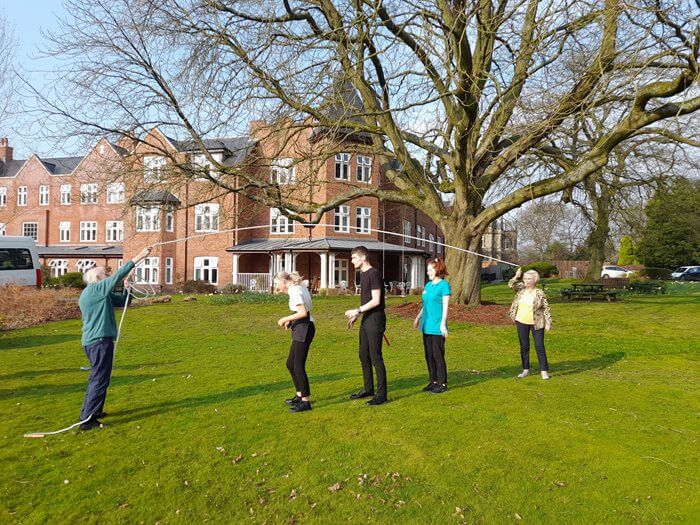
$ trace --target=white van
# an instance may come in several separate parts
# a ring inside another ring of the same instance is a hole
[[[0,236],[0,285],[11,284],[26,286],[33,286],[40,287],[42,283],[41,269],[37,249],[34,241],[31,237],[13,236]]]

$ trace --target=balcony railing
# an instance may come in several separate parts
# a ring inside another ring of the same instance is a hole
[[[244,286],[248,291],[265,292],[270,292],[271,288],[271,278],[269,273],[238,273],[238,283]]]

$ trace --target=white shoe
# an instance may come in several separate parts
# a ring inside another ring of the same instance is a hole
[[[543,371],[542,373],[541,371],[541,376],[542,380],[548,380],[550,378],[548,374],[548,373]]]
[[[522,370],[524,371],[517,376],[517,377],[522,379],[523,378],[527,377],[529,374],[529,370]]]

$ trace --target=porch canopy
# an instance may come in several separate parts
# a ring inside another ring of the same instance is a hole
[[[335,282],[335,270],[336,252],[349,252],[357,246],[364,246],[372,253],[390,254],[394,257],[403,255],[409,257],[411,261],[411,282],[416,286],[422,286],[425,258],[430,255],[430,251],[369,239],[322,238],[316,239],[307,239],[290,238],[286,239],[265,239],[246,241],[228,248],[225,250],[233,254],[233,282],[238,282],[239,277],[238,268],[238,259],[241,255],[250,254],[267,254],[271,257],[270,266],[270,275],[282,269],[291,270],[295,269],[296,256],[301,253],[316,253],[320,259],[320,280],[319,284],[321,288],[329,288],[336,287],[339,283]],[[382,263],[383,256],[377,262]]]

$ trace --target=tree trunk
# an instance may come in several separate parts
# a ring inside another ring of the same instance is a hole
[[[480,305],[481,265],[481,257],[447,247],[445,252],[446,256],[445,261],[450,275],[449,279],[452,293],[452,302],[474,306]],[[480,251],[481,243],[481,235],[467,232],[462,229],[456,229],[445,230],[446,243],[450,245],[476,252]]]
[[[610,232],[608,209],[606,204],[601,198],[597,204],[594,215],[594,221],[593,228],[588,238],[587,243],[589,250],[589,260],[588,269],[585,278],[587,280],[599,280],[601,276],[602,267],[605,261],[605,248]]]

